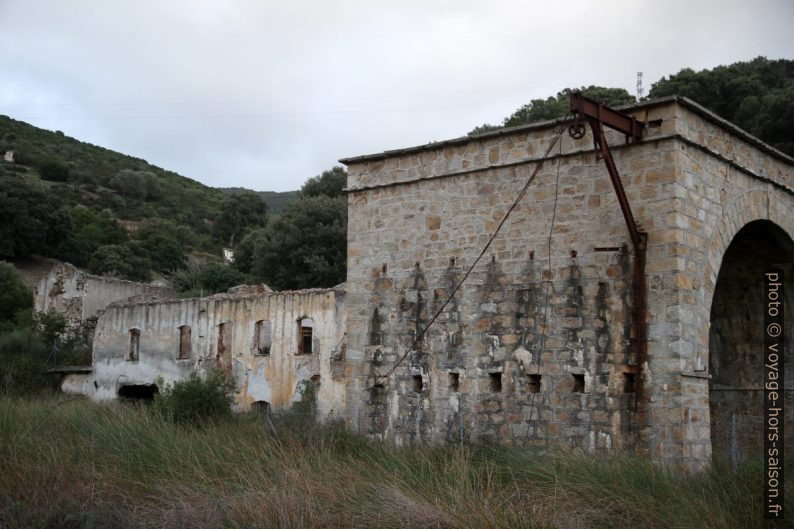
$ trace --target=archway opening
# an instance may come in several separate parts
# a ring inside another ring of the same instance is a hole
[[[755,221],[748,224],[738,232],[725,252],[718,276],[711,307],[709,339],[709,395],[712,457],[736,463],[749,460],[760,460],[763,456],[764,376],[764,273],[773,267],[783,269],[786,278],[785,291],[786,351],[790,351],[794,332],[794,289],[789,286],[794,275],[794,243],[782,229],[768,221]],[[794,449],[794,425],[792,419],[794,408],[791,389],[794,385],[794,361],[789,353],[784,365],[786,385],[785,396],[786,418],[785,427],[786,447],[789,451]]]

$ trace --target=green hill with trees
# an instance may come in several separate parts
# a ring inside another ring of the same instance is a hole
[[[759,56],[753,60],[697,71],[688,68],[668,77],[663,77],[651,86],[647,99],[652,99],[675,95],[687,97],[787,154],[794,156],[794,61],[785,59],[771,60]],[[564,117],[569,110],[569,95],[575,89],[565,88],[553,97],[532,100],[504,119],[500,125],[482,124],[468,133],[475,134],[501,128]],[[586,96],[612,106],[634,103],[637,99],[624,89],[595,86],[578,88]]]
[[[342,193],[347,176],[338,166],[308,181],[301,192],[256,192],[240,188],[216,189],[135,158],[71,138],[58,131],[49,131],[0,115],[0,158],[7,153],[12,160],[0,161],[0,259],[17,260],[35,255],[60,259],[95,273],[143,281],[165,276],[186,295],[217,292],[246,281],[265,281],[277,288],[331,286],[345,280],[346,207]],[[230,268],[219,262],[222,247],[240,248],[242,263]],[[253,237],[267,233],[267,250]],[[251,266],[253,248],[257,248],[257,266]]]

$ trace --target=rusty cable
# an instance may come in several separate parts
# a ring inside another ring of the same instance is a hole
[[[564,123],[569,119],[567,115],[560,123],[560,129],[554,137],[545,152],[542,158],[539,160],[535,169],[510,207],[507,211],[491,236],[476,259],[468,269],[464,277],[460,280],[446,300],[420,332],[416,336],[411,347],[402,355],[394,366],[385,374],[377,377],[383,379],[388,378],[402,363],[412,351],[418,349],[418,342],[421,341],[428,330],[443,311],[469,276],[479,261],[485,254],[496,237],[509,216],[521,200],[525,195],[530,185],[540,170],[554,146],[560,139],[565,130]],[[556,199],[555,201],[555,214],[556,212]]]

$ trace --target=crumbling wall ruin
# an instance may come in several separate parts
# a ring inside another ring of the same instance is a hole
[[[64,391],[84,394],[95,400],[113,399],[124,394],[128,387],[143,388],[168,384],[187,377],[193,372],[205,373],[216,367],[229,375],[236,387],[235,408],[246,411],[254,405],[283,407],[300,398],[303,384],[313,384],[317,394],[319,415],[323,418],[338,416],[344,411],[346,394],[344,375],[345,353],[345,293],[343,289],[316,289],[286,292],[272,292],[261,287],[258,294],[252,294],[250,289],[239,290],[239,294],[221,294],[204,298],[144,303],[118,303],[110,306],[99,316],[93,347],[93,369],[92,373],[67,375],[63,385]]]
[[[71,326],[78,327],[87,320],[95,318],[110,304],[119,301],[145,301],[169,299],[175,296],[170,286],[142,283],[107,277],[98,276],[86,273],[67,263],[60,263],[39,280],[34,290],[34,309],[44,313],[51,309],[64,315]]]

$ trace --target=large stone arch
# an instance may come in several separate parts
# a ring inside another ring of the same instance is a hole
[[[707,252],[703,277],[703,306],[705,317],[696,351],[708,351],[709,317],[718,275],[722,265],[724,255],[730,244],[742,228],[754,221],[763,220],[769,221],[788,234],[789,238],[794,239],[794,213],[785,202],[783,195],[784,191],[777,190],[771,183],[764,188],[754,189],[737,196],[723,208],[723,214],[717,227],[711,236]],[[707,365],[708,357],[700,359]]]
[[[789,208],[778,207],[779,191],[768,189],[751,191],[739,196],[727,207],[709,245],[704,281],[704,301],[705,331],[698,351],[708,351],[704,364],[708,366],[709,422],[712,453],[719,458],[751,459],[762,455],[763,386],[763,272],[773,265],[782,266],[787,273],[788,285],[794,272],[794,240]],[[787,304],[793,308],[794,291],[785,293]],[[785,319],[791,323],[794,312],[789,311]],[[786,444],[791,445],[794,437],[787,435]],[[791,406],[791,394],[786,394],[786,399]],[[787,413],[787,422],[791,421],[791,413]]]

